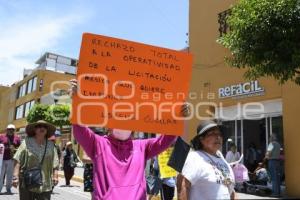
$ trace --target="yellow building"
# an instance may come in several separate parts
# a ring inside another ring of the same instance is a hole
[[[1,96],[6,93],[7,93],[7,91],[11,88],[7,86],[0,86],[0,127],[5,127],[5,129],[7,125],[7,121],[4,119],[7,119],[7,115],[4,113],[7,113],[7,109],[5,108],[8,106],[3,103],[9,104],[7,103],[9,102],[4,102],[3,99],[4,97]],[[3,130],[4,129],[0,128],[0,134],[2,129]]]
[[[47,98],[48,95],[59,91],[63,91],[69,89],[68,81],[75,77],[77,62],[75,59],[51,53],[46,53],[35,63],[39,65],[34,70],[24,70],[24,79],[15,83],[9,87],[0,86],[0,133],[5,131],[7,124],[11,123],[15,125],[19,133],[23,136],[26,124],[26,117],[32,106],[36,103],[42,103],[51,104],[51,99]],[[56,103],[56,99],[52,99],[53,103]]]
[[[259,152],[258,156],[264,156],[270,135],[275,134],[279,136],[279,140],[283,147],[285,159],[285,180],[287,192],[289,196],[300,196],[300,157],[296,155],[299,150],[300,132],[298,127],[299,121],[297,115],[300,111],[300,87],[290,82],[280,86],[277,81],[270,78],[263,78],[256,80],[246,80],[243,76],[245,70],[241,70],[229,67],[224,61],[224,56],[229,55],[229,51],[216,42],[219,36],[227,31],[226,21],[224,17],[228,14],[227,10],[237,1],[231,0],[224,1],[216,0],[190,0],[189,33],[189,50],[194,56],[192,79],[189,101],[193,103],[195,112],[198,115],[192,121],[190,125],[190,133],[195,133],[196,127],[200,120],[207,116],[212,116],[218,119],[223,126],[224,138],[223,152],[225,152],[229,141],[231,140],[237,144],[238,150],[246,156],[247,149],[250,144],[254,143]]]

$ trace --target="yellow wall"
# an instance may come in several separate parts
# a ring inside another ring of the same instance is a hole
[[[283,107],[283,117],[285,156],[286,160],[285,167],[287,191],[289,196],[300,196],[300,173],[299,169],[300,163],[300,157],[295,154],[299,150],[300,131],[296,123],[300,124],[297,115],[300,111],[300,106],[298,102],[300,98],[300,87],[289,82],[282,86],[276,81],[271,78],[264,78],[258,79],[261,86],[266,90],[264,96],[250,97],[235,100],[231,98],[221,99],[218,98],[218,88],[224,87],[229,85],[247,82],[243,76],[245,69],[236,69],[228,66],[224,61],[224,56],[229,55],[229,51],[215,41],[219,36],[219,32],[218,13],[226,11],[236,0],[190,0],[189,39],[189,51],[193,54],[194,59],[190,92],[196,92],[198,98],[189,101],[194,104],[206,101],[216,103],[223,103],[223,106],[230,106],[238,104],[236,103],[257,102],[275,99],[282,99]],[[195,137],[196,132],[196,128],[199,123],[199,119],[194,118],[190,123],[189,128],[189,138]],[[206,110],[211,108],[207,106],[198,111],[204,116],[208,116]],[[207,96],[208,93],[214,94],[213,98],[208,99]]]
[[[219,36],[219,32],[218,13],[222,12],[228,9],[235,1],[231,0],[224,1],[214,0],[203,0],[199,1],[195,0],[190,0],[190,26],[189,34],[190,52],[194,55],[194,60],[192,72],[192,78],[190,90],[192,92],[196,92],[198,98],[190,101],[194,104],[203,101],[214,102],[218,104],[220,103],[224,106],[236,105],[238,102],[242,103],[268,100],[281,98],[282,94],[282,87],[275,80],[268,78],[264,78],[258,79],[260,84],[265,90],[265,94],[262,96],[252,97],[235,100],[231,98],[221,99],[218,98],[218,89],[229,85],[247,82],[244,77],[245,70],[229,67],[224,61],[224,56],[229,55],[229,51],[227,50],[221,45],[216,42]],[[195,128],[199,122],[197,119],[191,121],[190,132],[195,133]],[[213,94],[208,97],[208,93]],[[204,112],[207,108],[203,108]]]
[[[9,88],[10,87],[0,86],[0,127],[5,127],[6,129],[7,124],[5,123],[7,119],[8,107],[8,106],[4,104],[6,103],[5,102],[9,101],[7,100],[7,96]],[[5,130],[0,128],[0,132],[1,134],[1,130]]]
[[[27,123],[25,118],[20,119],[11,121],[8,120],[8,114],[9,109],[13,108],[14,113],[13,114],[13,120],[15,116],[15,111],[16,107],[25,103],[32,100],[35,100],[35,103],[44,95],[49,93],[51,89],[51,85],[56,81],[66,81],[67,84],[70,79],[76,77],[73,75],[60,73],[52,71],[46,70],[35,70],[31,75],[26,77],[12,86],[8,89],[4,91],[0,91],[1,97],[0,112],[6,114],[0,115],[1,119],[0,128],[0,132],[5,130],[8,123],[13,123],[17,129],[20,128],[25,127]],[[33,92],[22,97],[16,100],[18,89],[20,86],[35,76],[38,76],[37,83],[37,89]],[[53,88],[54,90],[58,89],[64,89],[66,90],[70,87],[66,84],[62,83],[57,83]],[[43,86],[41,92],[39,88],[41,78],[43,81]],[[11,94],[13,95],[14,99],[11,98]]]
[[[299,119],[300,107],[299,103],[300,95],[300,86],[290,83],[283,86],[283,121],[284,127],[285,159],[285,167],[287,191],[291,197],[300,197],[300,156],[298,155],[299,151],[300,132],[299,123]]]
[[[219,35],[218,28],[219,30],[218,17],[218,13],[228,9],[231,4],[236,1],[230,0],[222,0],[224,1],[216,0],[190,0],[189,25],[190,23],[189,38],[190,48],[194,56],[194,65],[198,67],[208,66],[212,66],[218,63],[223,63],[223,55],[228,51],[220,45],[215,42]],[[205,46],[208,49],[204,49]]]

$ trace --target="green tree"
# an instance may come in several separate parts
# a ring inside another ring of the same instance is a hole
[[[52,120],[50,114],[49,116],[49,112],[50,106],[49,105],[39,104],[35,104],[30,110],[28,114],[26,119],[28,123],[33,123],[39,120],[43,120],[49,122],[53,121]]]
[[[231,15],[226,19],[231,30],[217,41],[231,51],[231,56],[225,58],[228,64],[234,67],[247,69],[245,76],[250,79],[267,76],[275,77],[281,83],[291,80],[300,85],[300,0],[240,0],[231,8]]]
[[[70,111],[70,105],[66,104],[64,105],[51,105],[48,112],[51,117],[51,118],[50,122],[56,126],[58,126],[62,131],[62,127],[65,125],[69,125],[71,124],[69,119]]]
[[[39,120],[43,120],[53,124],[54,125],[58,127],[59,127],[61,131],[64,125],[70,125],[69,114],[70,116],[70,105],[53,105],[35,104],[32,109],[30,109],[29,113],[26,118],[29,123],[31,123],[35,122]]]

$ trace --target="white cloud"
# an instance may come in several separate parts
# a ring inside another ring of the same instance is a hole
[[[60,40],[67,36],[68,33],[79,24],[83,23],[88,16],[74,11],[70,14],[52,16],[56,13],[50,14],[37,14],[33,17],[16,17],[8,21],[0,22],[0,25],[5,23],[5,28],[1,30],[0,35],[0,84],[11,84],[21,79],[21,75],[23,71],[23,68],[31,68],[35,67],[35,61],[44,53],[50,49],[56,48],[59,44]]]

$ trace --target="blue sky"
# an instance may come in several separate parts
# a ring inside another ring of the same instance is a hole
[[[82,33],[88,32],[120,38],[173,49],[181,49],[187,46],[188,18],[188,0],[82,0],[53,0],[49,1],[27,0],[0,0],[0,83],[5,85],[14,83],[22,78],[22,73],[24,68],[34,68],[36,60],[45,52],[52,52],[78,59]]]

